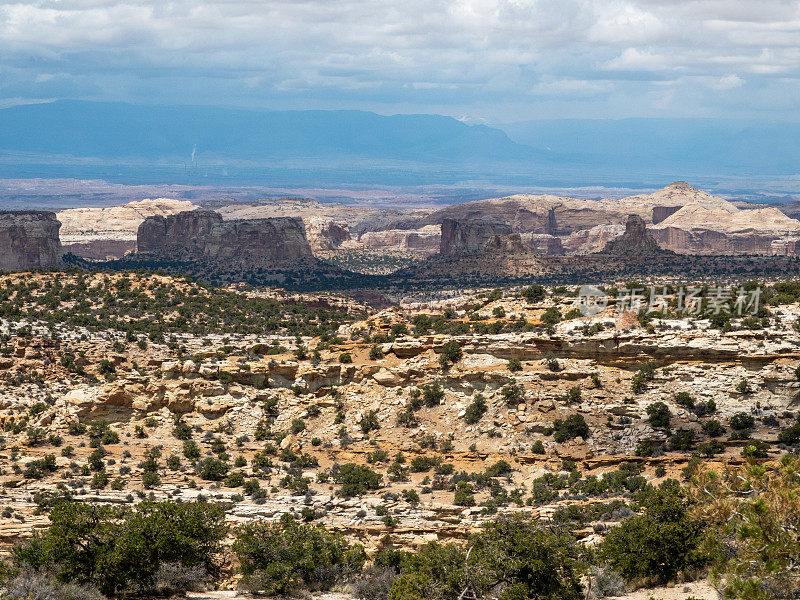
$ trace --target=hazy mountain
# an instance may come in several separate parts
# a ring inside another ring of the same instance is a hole
[[[274,186],[397,185],[500,185],[511,191],[548,187],[606,186],[635,189],[652,188],[685,178],[714,191],[745,190],[749,195],[766,188],[778,200],[795,188],[793,178],[800,164],[800,124],[710,119],[545,120],[520,122],[496,126],[470,125],[443,115],[382,115],[360,111],[273,111],[191,106],[153,106],[75,101],[52,102],[0,109],[0,169],[6,178],[59,177],[141,183],[265,184]]]
[[[257,161],[264,159],[339,159],[349,157],[418,161],[527,160],[548,154],[515,143],[502,131],[482,125],[468,125],[449,117],[434,115],[402,115],[386,116],[360,111],[264,111],[192,106],[169,107],[75,101],[58,101],[51,103],[17,106],[0,110],[0,151],[113,159],[177,159],[188,161],[196,147],[196,156]]]
[[[607,167],[618,172],[649,169],[706,175],[789,174],[798,172],[800,161],[800,123],[713,119],[624,119],[620,120],[574,119],[570,120],[537,120],[499,125],[513,140],[569,159],[592,168]]]

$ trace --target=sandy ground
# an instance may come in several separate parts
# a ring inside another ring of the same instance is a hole
[[[672,586],[641,589],[631,593],[608,600],[650,600],[651,598],[655,600],[685,600],[688,598],[695,598],[699,600],[719,600],[719,596],[715,588],[704,581],[680,584]]]
[[[622,596],[605,599],[609,600],[686,600],[690,598],[701,600],[720,600],[715,588],[704,581],[699,581],[671,586],[641,589]],[[186,595],[191,600],[252,600],[252,596],[232,591],[218,591],[214,592],[192,593]],[[352,596],[340,593],[332,592],[313,595],[313,600],[353,600]]]

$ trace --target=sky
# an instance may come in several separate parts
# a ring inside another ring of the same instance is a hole
[[[282,109],[361,109],[382,113],[436,113],[489,124],[544,118],[713,117],[800,121],[800,0],[298,0],[123,1],[87,0],[0,0],[0,106],[65,98],[155,104],[194,104]]]

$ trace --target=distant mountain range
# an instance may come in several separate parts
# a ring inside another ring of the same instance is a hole
[[[435,115],[402,115],[386,116],[359,111],[264,111],[192,106],[170,107],[74,101],[15,106],[0,111],[0,150],[40,154],[109,159],[180,160],[190,162],[192,158],[245,160],[255,162],[273,159],[334,159],[357,158],[382,160],[451,162],[524,160],[541,159],[547,154],[511,141],[503,131],[482,125],[468,125],[450,117]]]
[[[63,100],[49,103],[22,105],[0,110],[0,175],[10,178],[63,177],[144,183],[237,183],[282,185],[286,186],[358,184],[375,185],[461,185],[479,182],[486,189],[494,185],[512,189],[590,186],[653,188],[674,180],[689,178],[711,189],[759,189],[761,182],[779,179],[784,194],[794,192],[794,176],[800,172],[800,124],[712,119],[538,120],[491,126],[467,124],[451,117],[436,115],[382,115],[360,111],[274,111],[192,106],[153,106]]]
[[[614,120],[601,119],[539,120],[499,125],[515,141],[567,159],[577,165],[625,171],[656,170],[709,175],[737,175],[800,174],[800,123],[717,119],[638,119]]]

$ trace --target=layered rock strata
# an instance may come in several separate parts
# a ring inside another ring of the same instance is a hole
[[[663,254],[664,252],[650,233],[648,232],[645,221],[638,215],[633,214],[628,217],[625,228],[625,232],[619,237],[608,242],[603,249],[603,253],[611,254],[617,257],[626,257],[637,258],[644,256]]]
[[[491,239],[496,236],[506,236],[512,234],[512,228],[505,223],[494,221],[477,219],[469,220],[443,219],[441,233],[440,252],[441,256],[454,256],[478,253],[484,250]],[[500,244],[496,240],[495,245]]]
[[[121,205],[102,208],[81,208],[69,209],[58,212],[57,216],[62,225],[60,234],[64,252],[69,252],[79,257],[102,260],[119,258],[130,252],[135,251],[138,226],[149,216],[173,214],[196,209],[193,202],[166,198],[156,198],[129,202]]]
[[[308,241],[302,219],[286,217],[260,219],[223,221],[223,217],[214,211],[197,210],[164,217],[158,216],[149,217],[140,225],[137,236],[137,254],[179,260],[198,260],[228,267],[238,266],[254,269],[292,268],[315,261]]]
[[[0,211],[0,270],[11,271],[23,271],[35,269],[48,269],[58,265],[61,252],[61,246],[59,238],[59,229],[61,224],[57,219],[55,213],[46,211]]]

